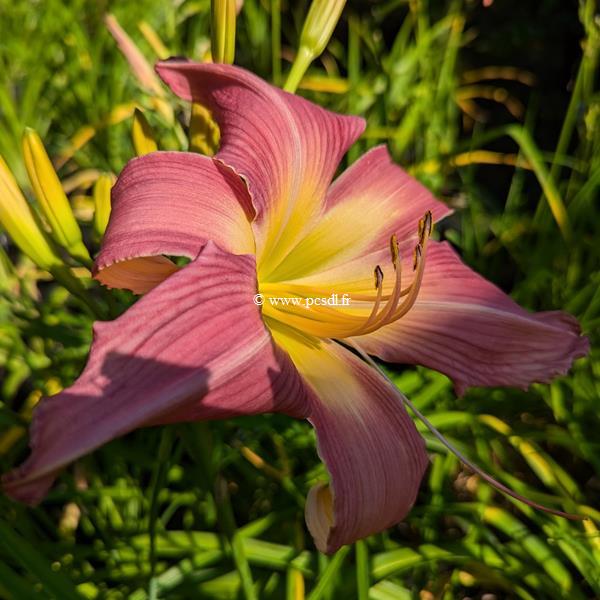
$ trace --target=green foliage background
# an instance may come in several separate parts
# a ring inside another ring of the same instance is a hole
[[[350,162],[376,143],[387,142],[396,159],[457,210],[438,232],[458,248],[465,261],[530,309],[564,309],[576,315],[592,342],[592,355],[577,362],[568,377],[526,391],[478,388],[457,399],[447,378],[425,369],[406,368],[392,373],[398,385],[450,440],[497,478],[535,500],[591,517],[585,522],[568,521],[536,512],[499,494],[470,474],[424,430],[432,461],[415,509],[402,525],[326,557],[316,553],[303,523],[304,496],[311,485],[324,475],[310,425],[277,415],[139,431],[104,447],[66,471],[41,507],[29,509],[0,496],[0,597],[9,599],[228,598],[362,600],[482,598],[600,598],[600,447],[598,326],[600,322],[600,99],[597,82],[600,24],[595,0],[496,1],[488,7],[473,0],[350,1],[325,54],[314,63],[300,92],[332,110],[362,114],[368,119],[368,130],[347,157]],[[210,0],[116,2],[75,0],[0,1],[0,150],[29,194],[19,144],[25,125],[39,130],[52,156],[59,157],[81,126],[94,125],[97,134],[59,170],[64,180],[86,168],[118,173],[133,152],[130,119],[108,126],[107,119],[116,106],[135,101],[143,105],[163,148],[177,148],[185,134],[185,107],[171,97],[183,124],[173,127],[155,112],[104,27],[103,14],[113,11],[150,60],[157,58],[137,26],[144,19],[156,30],[171,53],[201,59],[209,47]],[[34,400],[71,383],[85,364],[93,317],[87,307],[23,258],[4,235],[0,252],[0,467],[4,472],[26,456],[26,427]],[[288,69],[309,3],[279,0],[246,0],[238,21],[236,62],[279,84]],[[92,251],[98,247],[90,233],[89,188],[76,187],[71,197]],[[89,292],[116,315],[132,301],[128,294],[111,294],[88,281]],[[569,223],[560,229],[549,206],[565,206]]]

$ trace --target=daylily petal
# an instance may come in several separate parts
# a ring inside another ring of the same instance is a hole
[[[566,373],[575,358],[584,356],[589,351],[589,340],[580,335],[578,323],[572,316],[558,311],[531,313],[523,309],[499,289],[463,264],[448,243],[430,242],[425,272],[417,301],[407,315],[371,334],[356,339],[365,351],[390,362],[421,364],[446,374],[454,380],[457,393],[462,394],[468,386],[518,386],[524,388],[534,382],[548,382],[557,375]]]
[[[154,152],[132,160],[126,165],[112,191],[112,206],[110,219],[95,266],[95,277],[110,287],[123,287],[138,293],[146,292],[172,273],[177,268],[165,259],[156,259],[162,255],[185,256],[193,259],[207,240],[212,240],[223,249],[236,254],[254,253],[254,245],[251,227],[252,209],[248,193],[241,179],[225,166],[199,154],[176,152]]]
[[[273,323],[272,331],[275,339],[289,354],[300,373],[314,392],[309,418],[317,433],[319,453],[331,474],[331,486],[319,484],[308,495],[306,509],[307,524],[319,550],[329,553],[336,551],[339,547],[390,527],[403,519],[414,503],[422,476],[428,463],[423,441],[400,400],[382,376],[350,352],[335,342],[307,337],[281,324]]]
[[[328,211],[341,203],[359,203],[364,199],[370,200],[371,210],[386,223],[388,230],[383,232],[379,241],[385,244],[389,239],[390,232],[396,233],[399,240],[415,237],[415,224],[427,211],[431,211],[435,222],[452,213],[450,208],[436,199],[428,189],[394,162],[385,145],[380,145],[365,153],[343,173],[335,181],[328,191],[326,202]],[[378,241],[372,241],[372,247],[378,247]]]
[[[429,190],[394,163],[385,146],[378,146],[365,154],[342,174],[329,189],[326,201],[326,212],[317,224],[286,258],[270,279],[277,281],[306,278],[306,283],[328,282],[338,288],[343,288],[346,282],[361,281],[371,282],[374,267],[382,257],[385,264],[389,263],[389,241],[392,234],[396,234],[402,248],[412,250],[416,240],[418,222],[427,211],[431,211],[435,222],[450,214],[451,210],[435,198]]]
[[[46,493],[60,468],[112,439],[139,427],[168,422],[221,418],[276,410],[298,416],[304,415],[306,400],[303,384],[290,360],[273,342],[252,299],[256,289],[255,257],[227,254],[209,242],[196,259],[142,298],[116,321],[95,324],[92,350],[85,370],[72,386],[59,394],[43,400],[35,413],[31,433],[32,453],[25,463],[3,479],[5,493],[28,504],[38,502]]]
[[[363,118],[339,115],[328,111],[297,96],[286,93],[268,84],[250,72],[235,66],[219,64],[201,64],[175,59],[157,64],[157,72],[179,97],[209,106],[221,128],[221,147],[216,156],[236,170],[248,183],[257,212],[255,227],[260,272],[267,273],[274,268],[322,213],[327,188],[343,155],[364,129]]]

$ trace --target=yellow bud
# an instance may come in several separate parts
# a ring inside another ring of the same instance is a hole
[[[40,208],[50,227],[52,237],[74,257],[84,263],[89,264],[91,259],[87,250],[83,243],[80,229],[76,221],[68,200],[40,138],[34,130],[27,128],[23,138],[23,151],[26,168]]]
[[[93,192],[94,204],[95,208],[93,226],[94,232],[98,239],[102,239],[108,223],[111,210],[111,190],[113,183],[113,177],[108,174],[102,174],[96,181]]]
[[[132,132],[132,137],[135,151],[138,156],[141,156],[153,152],[157,150],[157,146],[151,127],[143,114],[140,110],[136,108],[133,119]]]
[[[216,152],[218,148],[220,137],[220,131],[209,110],[199,103],[193,103],[190,122],[190,130],[189,134],[190,140],[190,151],[202,153],[208,156],[213,156]]]
[[[40,267],[46,270],[62,265],[62,261],[54,251],[33,212],[20,190],[13,176],[4,160],[0,156],[0,223],[14,242],[21,250],[25,254]]]
[[[323,52],[328,43],[339,20],[346,0],[313,0],[302,30],[299,48],[284,88],[287,92],[295,92],[310,63]]]
[[[212,0],[211,5],[211,48],[212,58],[214,62],[232,64],[234,60],[235,50],[236,18],[236,0]]]

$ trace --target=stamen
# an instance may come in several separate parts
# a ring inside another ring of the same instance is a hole
[[[415,260],[413,266],[416,273],[412,285],[410,292],[398,309],[390,318],[390,322],[396,321],[406,314],[413,306],[417,299],[424,273],[425,260],[423,251],[419,243],[415,248]],[[425,248],[427,244],[427,238],[425,238]]]
[[[396,274],[394,286],[393,290],[388,302],[376,320],[377,327],[379,327],[387,322],[388,318],[393,314],[397,307],[401,297],[402,292],[401,287],[401,277],[402,271],[396,234],[393,234],[390,239],[391,260]],[[365,324],[365,328],[372,323]]]
[[[327,296],[334,292],[339,294],[348,293],[346,290],[335,290],[331,288],[319,287],[314,285],[296,284],[286,282],[284,288],[287,292],[301,297],[320,296]],[[282,290],[282,285],[278,283],[261,283],[261,291],[265,294],[278,295]],[[375,302],[377,294],[365,293],[351,293],[352,301],[371,302]],[[393,290],[388,293],[382,293],[382,300],[390,300]],[[406,296],[410,290],[410,285],[401,291],[401,296]]]
[[[383,295],[384,272],[378,264],[374,270],[374,286],[377,294],[357,294],[352,297],[353,301],[364,302],[373,302],[372,308],[368,315],[352,314],[344,310],[322,305],[312,305],[308,308],[302,304],[273,306],[266,302],[263,308],[264,313],[275,318],[284,312],[286,321],[290,324],[320,337],[327,337],[341,339],[368,334],[404,316],[412,307],[416,301],[423,277],[427,244],[433,227],[432,213],[428,211],[418,223],[418,242],[414,250],[413,262],[414,278],[412,283],[402,290],[402,272],[398,240],[395,234],[391,235],[389,244],[391,260],[395,273],[394,285],[390,293]],[[312,293],[332,293],[314,286],[290,283],[285,289],[302,298],[309,298]],[[271,286],[267,284],[262,288],[263,294],[267,287],[272,287],[273,292],[282,290],[282,285]]]
[[[365,328],[372,324],[377,319],[377,315],[381,301],[383,288],[383,281],[384,275],[379,265],[377,265],[374,271],[375,281],[375,285],[377,292],[377,297],[374,304],[370,314],[367,319],[362,328]]]
[[[393,314],[390,322],[397,320],[406,314],[412,307],[416,301],[424,274],[425,260],[425,252],[433,226],[432,215],[431,211],[428,211],[419,223],[419,234],[420,240],[415,248],[413,265],[413,269],[416,273],[411,288],[410,292],[398,310]]]

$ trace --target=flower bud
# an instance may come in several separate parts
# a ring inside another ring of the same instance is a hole
[[[76,221],[64,190],[38,134],[34,130],[27,128],[23,137],[23,151],[26,168],[40,208],[51,229],[51,234],[55,241],[65,248],[73,257],[86,264],[91,262],[90,256],[82,241],[81,231]]]
[[[299,48],[284,88],[288,92],[295,92],[310,63],[323,52],[327,45],[339,20],[346,0],[313,0],[304,24],[301,35]]]
[[[213,62],[232,64],[234,60],[235,50],[236,18],[236,0],[212,0],[211,5],[211,52]]]
[[[212,117],[211,112],[205,107],[198,103],[193,103],[190,122],[190,130],[189,134],[190,140],[190,150],[204,154],[208,156],[213,156],[216,152],[219,146],[220,134],[219,128]]]
[[[132,133],[132,138],[135,151],[137,156],[141,156],[153,152],[157,150],[157,144],[154,138],[152,130],[144,115],[140,110],[136,108],[133,118]]]
[[[19,188],[5,161],[0,156],[0,223],[15,244],[36,264],[45,270],[49,270],[62,264],[61,260],[52,248],[35,215]]]
[[[320,55],[325,49],[340,18],[346,0],[313,0],[311,5],[301,33],[300,47],[306,47],[310,52],[314,58]]]
[[[111,190],[113,183],[113,177],[108,174],[103,174],[98,177],[95,183],[93,191],[94,209],[93,230],[98,239],[102,239],[104,235],[109,219],[111,210]]]

